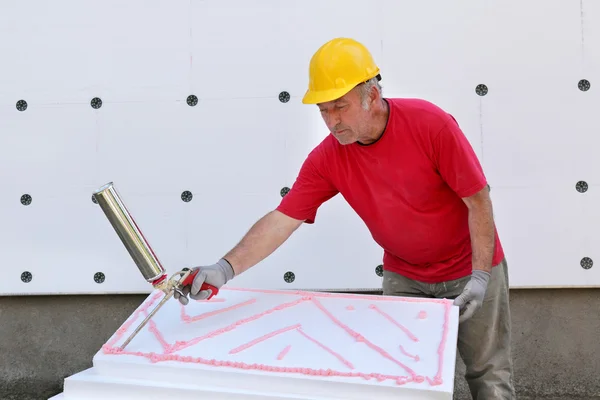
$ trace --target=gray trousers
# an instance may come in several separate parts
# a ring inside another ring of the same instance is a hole
[[[513,382],[513,367],[511,353],[511,320],[509,302],[507,263],[504,259],[500,264],[493,268],[482,307],[468,320],[460,324],[458,334],[458,351],[466,366],[466,373],[465,377],[474,400],[512,400],[516,398]],[[471,276],[455,280],[434,284],[418,282],[388,271],[384,271],[383,280],[383,294],[411,297],[423,297],[455,299],[461,292]]]

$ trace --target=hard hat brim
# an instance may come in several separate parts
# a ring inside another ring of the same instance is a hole
[[[365,82],[373,78],[377,78],[378,82],[381,80],[380,71],[378,67],[375,72],[365,77],[359,82],[352,84],[342,88],[318,91],[312,91],[308,89],[305,94],[302,101],[303,104],[316,104],[323,103],[336,100],[342,97],[353,89],[360,84]]]
[[[307,90],[302,100],[302,104],[315,104],[324,103],[336,100],[342,97],[346,94],[350,92],[355,86],[348,87],[336,89],[332,89],[323,91],[313,91]]]

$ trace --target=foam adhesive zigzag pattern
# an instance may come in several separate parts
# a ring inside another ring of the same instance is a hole
[[[290,399],[337,399],[342,392],[345,399],[385,399],[407,393],[414,399],[451,399],[454,381],[458,312],[449,299],[427,299],[295,291],[260,290],[224,288],[218,296],[209,301],[193,301],[185,307],[174,300],[167,303],[123,351],[119,348],[122,343],[163,296],[161,292],[153,293],[114,334],[94,357],[94,367],[66,379],[63,399],[91,400],[100,387],[110,391],[110,399],[131,398],[131,392],[173,396],[173,390],[186,394],[210,394],[212,398],[231,398]]]

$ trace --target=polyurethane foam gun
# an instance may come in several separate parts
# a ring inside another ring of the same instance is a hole
[[[95,191],[93,195],[143,276],[154,288],[166,293],[161,301],[149,314],[122,345],[122,351],[164,304],[177,292],[182,296],[184,287],[192,284],[198,270],[193,272],[187,268],[174,273],[169,279],[165,269],[162,265],[122,200],[115,188],[113,182],[109,182]],[[200,290],[211,290],[210,298],[218,293],[218,289],[204,282]]]

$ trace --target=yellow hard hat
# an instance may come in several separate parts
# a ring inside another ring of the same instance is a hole
[[[302,101],[305,104],[316,104],[334,100],[343,96],[359,84],[375,77],[380,79],[378,67],[368,49],[363,45],[355,40],[347,38],[335,38],[321,46],[311,58],[309,68],[309,82],[308,89]]]

